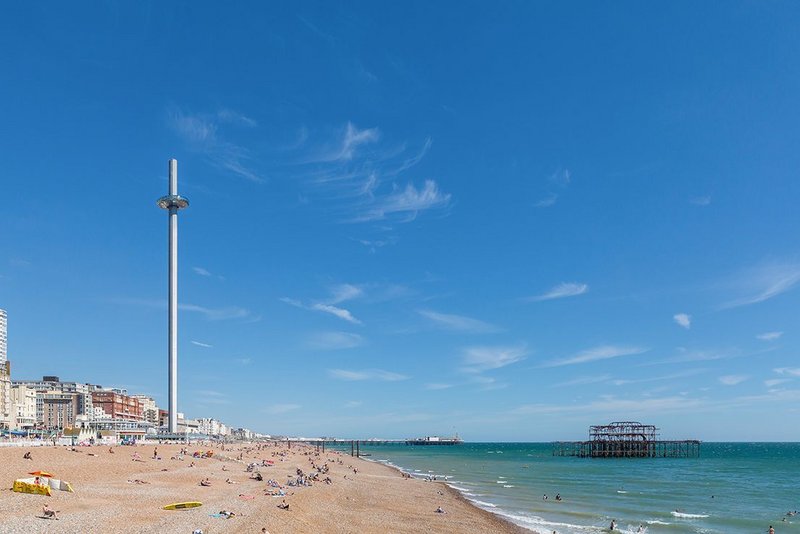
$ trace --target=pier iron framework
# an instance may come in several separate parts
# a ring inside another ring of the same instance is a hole
[[[561,441],[553,443],[553,456],[567,456],[587,458],[688,458],[700,456],[700,440],[658,440],[658,429],[653,425],[646,425],[638,422],[625,421],[621,422],[613,422],[607,425],[594,425],[590,427],[590,441],[573,441],[569,442]]]

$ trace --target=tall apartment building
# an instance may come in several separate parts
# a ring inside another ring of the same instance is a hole
[[[157,427],[159,424],[159,410],[154,399],[145,395],[133,395],[132,397],[137,399],[141,406],[144,419]]]
[[[36,391],[25,386],[17,385],[13,385],[11,389],[12,404],[15,406],[15,422],[12,428],[21,429],[29,429],[35,427],[37,421],[36,412]]]
[[[91,394],[93,406],[102,408],[105,413],[115,419],[140,420],[144,420],[144,413],[139,399],[118,393],[112,390],[102,390],[94,389]]]
[[[198,422],[198,429],[200,433],[212,436],[224,436],[229,434],[229,429],[225,424],[213,418],[201,418],[197,420]]]
[[[37,392],[37,422],[44,423],[44,407],[42,397],[38,394],[51,391],[78,395],[76,418],[84,420],[91,420],[93,414],[93,410],[91,390],[92,386],[85,384],[74,382],[63,382],[56,376],[45,376],[39,381],[16,380],[12,381],[12,385],[22,385],[32,389]]]
[[[5,310],[0,309],[0,365],[8,360],[7,353],[7,314]]]
[[[77,413],[79,405],[79,394],[73,393],[66,393],[58,391],[49,391],[37,393],[37,404],[41,400],[42,414],[42,418],[41,422],[44,428],[48,430],[62,430],[66,428],[75,426]]]
[[[14,411],[11,396],[11,371],[7,351],[7,314],[5,310],[0,309],[0,428],[10,429],[13,425]]]

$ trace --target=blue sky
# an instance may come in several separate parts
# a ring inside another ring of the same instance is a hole
[[[0,306],[9,312],[9,352],[15,379],[47,374],[146,393],[166,405],[166,215],[154,203],[166,190],[167,159],[178,158],[180,190],[192,203],[180,216],[180,409],[193,417],[210,416],[268,433],[392,438],[457,431],[468,440],[541,440],[583,438],[589,424],[635,419],[658,425],[666,437],[712,440],[799,440],[800,369],[797,312],[800,301],[800,253],[797,211],[800,125],[800,62],[799,5],[790,2],[670,3],[613,2],[573,3],[308,3],[292,5],[104,2],[93,7],[46,4],[8,6],[0,22],[1,67],[0,190]]]

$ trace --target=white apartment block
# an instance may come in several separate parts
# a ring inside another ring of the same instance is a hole
[[[154,399],[145,395],[132,395],[132,397],[138,399],[142,408],[144,419],[149,422],[157,426],[159,423],[159,410]]]
[[[14,410],[11,395],[10,365],[8,361],[7,352],[7,314],[5,310],[0,309],[0,428],[10,429],[14,423]]]
[[[15,415],[16,421],[13,428],[20,429],[29,429],[34,427],[37,421],[36,414],[36,391],[25,386],[19,385],[13,385],[11,389],[12,402],[15,408]]]
[[[6,363],[8,359],[7,354],[7,314],[5,310],[0,309],[0,364]]]
[[[57,391],[63,393],[73,393],[78,394],[78,406],[76,415],[76,420],[90,420],[94,413],[92,401],[91,389],[94,387],[87,384],[72,382],[61,382],[57,376],[46,376],[41,380],[36,381],[20,380],[15,380],[11,383],[15,385],[23,385],[37,391],[37,422],[44,422],[44,406],[41,394],[46,392]]]

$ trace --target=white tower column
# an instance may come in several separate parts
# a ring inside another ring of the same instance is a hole
[[[171,159],[169,163],[169,195],[158,199],[158,206],[168,210],[169,225],[168,244],[168,384],[169,412],[168,429],[169,433],[176,433],[178,429],[177,418],[178,409],[177,402],[177,381],[178,371],[177,367],[178,347],[178,256],[178,211],[189,206],[188,199],[179,196],[177,185],[177,160]]]

